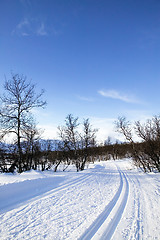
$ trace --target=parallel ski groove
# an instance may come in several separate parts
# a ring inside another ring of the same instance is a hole
[[[127,202],[128,197],[129,187],[128,181],[125,175],[122,171],[118,170],[120,175],[120,184],[118,189],[116,193],[110,202],[106,207],[104,210],[98,217],[85,232],[79,239],[80,240],[89,240],[93,238],[94,239],[99,239],[97,235],[96,237],[98,231],[105,222],[110,216],[114,208],[119,204],[119,206],[116,212],[109,223],[106,227],[101,237],[99,238],[102,240],[107,240],[111,238],[121,218]],[[122,191],[124,192],[124,196],[122,197],[122,194],[123,194]],[[122,200],[119,198],[123,197],[122,198]]]
[[[101,240],[106,240],[107,238],[107,240],[111,239],[112,236],[119,222],[120,221],[124,210],[128,199],[129,188],[129,184],[127,179],[124,173],[122,172],[125,182],[125,190],[124,195],[116,212],[110,223],[103,234],[101,238]],[[118,199],[117,202],[118,204]],[[124,184],[123,185],[124,187]]]

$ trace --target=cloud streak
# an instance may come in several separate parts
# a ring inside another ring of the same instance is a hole
[[[44,36],[48,35],[44,22],[40,21],[37,19],[32,18],[32,19],[25,18],[20,21],[12,32],[12,34],[15,34],[21,36],[30,36],[34,35],[39,36]]]
[[[26,18],[24,18],[17,26],[18,29],[21,29],[26,26],[29,26],[29,20]]]
[[[105,97],[119,100],[129,103],[135,103],[139,102],[137,100],[130,96],[128,96],[118,92],[119,91],[113,90],[99,90],[98,92],[101,96]]]
[[[44,23],[41,23],[40,27],[37,29],[37,35],[42,36],[46,36],[47,35],[47,31],[45,29]]]
[[[93,98],[81,96],[77,95],[77,98],[83,101],[89,102],[93,102],[95,100]]]

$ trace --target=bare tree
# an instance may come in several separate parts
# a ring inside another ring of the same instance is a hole
[[[69,151],[70,153],[70,157],[75,160],[74,161],[76,166],[77,171],[79,171],[80,167],[79,157],[80,141],[80,137],[77,129],[79,125],[78,121],[78,117],[74,118],[72,114],[70,114],[66,117],[65,122],[65,126],[58,127],[59,133],[59,137],[60,137],[62,141],[61,148],[62,151]]]
[[[143,155],[145,155],[145,165],[148,170],[151,171],[151,168],[156,168],[160,173],[160,116],[155,116],[151,119],[148,119],[145,124],[144,122],[143,124],[138,121],[135,124],[135,129],[138,136],[142,139],[143,143]]]
[[[125,117],[119,117],[117,121],[115,123],[117,133],[118,132],[122,134],[123,134],[127,141],[130,141],[128,142],[133,143],[133,136],[131,124],[129,121],[127,121]]]
[[[35,85],[27,82],[27,78],[23,75],[16,74],[12,74],[11,80],[5,80],[4,87],[5,93],[0,98],[1,103],[0,116],[0,120],[1,138],[8,134],[12,133],[16,135],[16,139],[18,151],[18,160],[14,163],[18,168],[19,172],[22,172],[22,151],[21,142],[24,135],[25,130],[30,128],[31,118],[31,110],[38,107],[44,107],[47,103],[41,99],[44,92],[44,89],[38,94],[36,94],[35,89]]]
[[[148,171],[152,171],[152,169],[157,169],[160,173],[160,117],[155,115],[152,119],[148,119],[145,123],[141,123],[140,121],[136,121],[132,127],[130,123],[123,117],[119,118],[116,124],[117,131],[121,133],[125,136],[126,140],[129,141],[132,147],[132,157],[136,166],[141,167],[144,171],[144,172]],[[136,134],[141,140],[140,144],[136,144],[133,138],[133,131],[134,129]]]
[[[82,158],[81,163],[80,170],[84,170],[86,162],[87,162],[87,157],[90,155],[89,150],[91,147],[95,147],[96,141],[96,131],[97,133],[98,129],[92,129],[92,127],[89,121],[89,119],[84,119],[83,124],[83,131],[81,135],[82,149]]]
[[[37,151],[39,154],[39,146],[37,150],[37,145],[39,145],[39,141],[41,136],[41,130],[37,128],[35,121],[33,120],[34,121],[30,122],[30,126],[27,127],[24,131],[23,137],[24,141],[21,142],[21,145],[24,158],[23,161],[23,166],[24,170],[29,170],[32,168],[36,169],[35,166],[37,166],[37,162],[36,164],[37,158]]]
[[[69,164],[70,164],[69,159],[74,163],[75,163],[77,171],[82,170],[84,170],[87,159],[91,153],[91,148],[95,147],[96,143],[96,135],[97,129],[93,129],[89,121],[89,119],[84,119],[83,123],[83,127],[82,132],[78,131],[78,126],[80,125],[78,121],[78,117],[74,118],[72,114],[69,114],[66,118],[65,122],[65,126],[58,127],[60,139],[61,139],[60,150],[65,152],[64,157]]]

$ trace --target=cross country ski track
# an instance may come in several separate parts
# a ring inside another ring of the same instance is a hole
[[[126,176],[124,172],[123,172],[118,168],[119,175],[120,179],[120,184],[118,189],[116,193],[112,199],[109,203],[105,208],[103,212],[98,216],[92,224],[79,239],[80,240],[85,240],[96,239],[107,240],[111,238],[116,228],[116,227],[121,219],[123,211],[124,211],[127,201],[129,192],[129,183]]]

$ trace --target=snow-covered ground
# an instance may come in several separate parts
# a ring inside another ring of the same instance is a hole
[[[20,174],[0,174],[0,239],[6,240],[13,239],[23,239],[27,240],[33,239],[37,240],[41,239],[56,240],[64,239],[73,240],[107,239],[120,240],[141,240],[160,239],[160,173],[145,174],[135,169],[129,160],[118,160],[116,161],[98,162],[89,166],[90,167],[82,172],[71,171],[55,173],[51,171],[45,172],[32,171]]]

